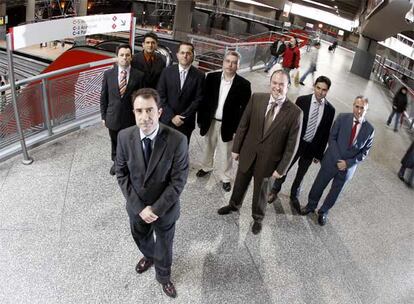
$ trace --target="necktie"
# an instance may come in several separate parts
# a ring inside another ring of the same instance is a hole
[[[303,140],[307,142],[311,142],[312,141],[316,131],[318,118],[319,112],[319,105],[320,104],[316,105],[312,112],[308,122],[306,132],[303,138]]]
[[[277,105],[277,103],[275,102],[271,102],[270,104],[270,108],[267,113],[265,117],[263,132],[263,134],[264,136],[270,127],[273,121],[274,112]]]
[[[182,89],[183,86],[186,78],[186,70],[182,70],[180,73],[180,88]]]
[[[144,145],[144,153],[145,163],[147,167],[149,167],[148,166],[152,151],[152,147],[151,142],[152,142],[150,138],[147,137],[143,139]]]
[[[349,147],[351,147],[354,141],[356,133],[357,127],[359,123],[358,121],[354,121],[354,124],[352,128],[351,135],[349,141]]]
[[[120,95],[122,98],[125,93],[127,84],[127,72],[128,71],[125,70],[121,71],[121,79],[119,85],[119,89]]]

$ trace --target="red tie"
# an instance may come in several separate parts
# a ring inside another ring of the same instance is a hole
[[[357,129],[357,127],[359,123],[359,121],[355,121],[353,126],[352,128],[351,135],[349,141],[349,147],[351,147],[354,141]]]

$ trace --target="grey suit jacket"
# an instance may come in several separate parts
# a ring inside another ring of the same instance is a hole
[[[179,216],[179,197],[186,183],[189,165],[187,140],[185,136],[177,131],[160,123],[159,131],[155,139],[154,145],[147,170],[145,165],[139,127],[135,126],[119,131],[115,168],[117,178],[119,185],[126,200],[126,206],[129,214],[137,216],[146,206],[152,206],[153,212],[160,217],[168,217],[172,222],[177,220]]]
[[[364,120],[362,123],[361,128],[352,146],[349,146],[349,142],[352,130],[354,113],[340,113],[336,119],[331,129],[328,148],[326,151],[321,164],[323,170],[338,171],[337,162],[340,160],[346,160],[347,168],[346,180],[352,178],[358,164],[366,158],[373,143],[374,133],[374,128],[368,121]]]
[[[302,112],[300,108],[288,100],[284,102],[278,114],[273,121],[267,133],[263,135],[263,130],[265,114],[270,96],[268,93],[254,93],[251,98],[245,110],[236,133],[233,146],[233,153],[240,153],[239,160],[239,170],[246,172],[256,159],[254,176],[269,177],[275,169],[280,174],[285,174],[297,150],[301,133],[302,121]]]

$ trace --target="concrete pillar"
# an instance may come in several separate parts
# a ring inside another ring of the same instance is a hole
[[[369,79],[375,59],[377,47],[378,42],[367,37],[360,35],[358,45],[356,50],[351,68],[351,72],[366,79]]]
[[[35,20],[35,0],[27,0],[26,11],[26,23],[31,22]]]
[[[176,0],[175,15],[173,29],[173,39],[184,41],[188,41],[187,34],[192,32],[191,28],[192,14],[195,4],[193,0],[190,1],[186,0]]]
[[[86,16],[87,14],[88,1],[86,0],[80,0],[80,3],[78,4],[77,11],[77,15],[80,16]]]
[[[6,24],[0,26],[0,40],[5,40],[6,30]],[[6,1],[5,1],[1,3],[0,4],[0,16],[6,16]]]

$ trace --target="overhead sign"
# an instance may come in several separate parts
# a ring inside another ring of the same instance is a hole
[[[96,15],[79,17],[67,18],[24,25],[11,28],[10,32],[12,35],[12,49],[18,49],[44,42],[69,38],[75,38],[87,35],[99,34],[103,33],[125,31],[130,31],[132,24],[132,13],[125,13],[123,14],[116,14]]]

